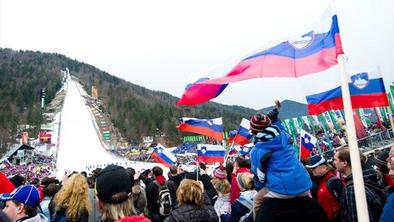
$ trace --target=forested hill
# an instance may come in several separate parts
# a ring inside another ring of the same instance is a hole
[[[71,59],[59,54],[28,51],[16,51],[0,48],[0,143],[10,142],[15,135],[17,124],[28,124],[37,125],[41,123],[39,103],[40,92],[42,88],[46,88],[48,104],[61,86],[62,77],[60,71],[68,67],[70,74],[79,78],[88,93],[93,85],[99,89],[99,97],[102,102],[102,109],[109,114],[114,124],[129,142],[138,143],[143,136],[154,135],[158,130],[165,135],[166,145],[174,145],[180,142],[181,135],[176,128],[178,118],[185,116],[200,118],[211,118],[222,117],[226,131],[238,128],[241,118],[248,117],[257,111],[239,106],[229,106],[211,102],[195,107],[177,107],[175,104],[178,98],[164,92],[151,90],[123,80],[98,69],[88,64]]]

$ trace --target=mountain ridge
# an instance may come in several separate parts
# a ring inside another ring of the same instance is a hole
[[[188,107],[175,105],[179,98],[163,91],[151,90],[105,72],[89,64],[72,59],[57,53],[45,53],[37,51],[21,50],[17,51],[6,48],[0,48],[0,95],[0,108],[4,108],[0,113],[0,146],[11,143],[17,134],[17,125],[22,124],[40,125],[44,122],[39,105],[40,97],[39,93],[44,87],[47,92],[47,105],[53,99],[56,92],[60,89],[63,76],[60,74],[60,70],[69,69],[71,74],[79,79],[85,90],[90,94],[92,86],[98,87],[99,91],[100,108],[109,115],[113,124],[128,142],[138,143],[146,136],[161,137],[169,145],[178,145],[182,140],[182,136],[191,134],[179,132],[176,128],[179,117],[211,118],[222,117],[226,131],[237,129],[240,121],[243,117],[247,118],[257,112],[257,110],[237,105],[227,105],[214,102],[209,102],[201,105]],[[282,101],[284,107],[292,107],[292,101]],[[282,110],[281,117],[287,117],[285,109]],[[290,111],[291,115],[297,112]]]

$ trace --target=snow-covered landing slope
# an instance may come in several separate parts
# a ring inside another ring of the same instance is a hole
[[[106,151],[100,141],[93,122],[92,118],[75,82],[69,77],[67,91],[61,116],[60,132],[59,141],[59,146],[57,158],[57,178],[61,179],[66,169],[67,170],[71,170],[81,171],[86,170],[86,165],[95,165],[113,163],[123,160]]]

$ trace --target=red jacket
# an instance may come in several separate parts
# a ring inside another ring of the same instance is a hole
[[[327,181],[332,177],[335,176],[332,172],[328,172],[324,177],[321,181],[320,179],[317,189],[317,200],[318,202],[322,207],[326,213],[330,221],[331,220],[333,219],[340,214],[340,204],[338,200],[336,198],[329,190],[327,185]]]
[[[141,215],[137,215],[139,216],[131,216],[120,219],[114,222],[150,222],[152,221],[147,218]]]
[[[233,205],[235,201],[240,195],[240,190],[237,181],[237,175],[240,173],[246,173],[244,172],[250,173],[250,170],[242,167],[243,168],[239,168],[235,173],[235,176],[232,177],[231,186],[230,197],[230,201],[231,205]]]

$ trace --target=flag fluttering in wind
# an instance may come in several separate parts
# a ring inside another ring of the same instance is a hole
[[[238,153],[241,155],[249,155],[250,152],[253,147],[253,144],[247,144],[245,145],[240,147]]]
[[[236,135],[237,135],[238,131],[237,130],[233,130],[229,132],[227,140],[227,144],[229,144],[233,142]]]
[[[234,140],[234,142],[241,145],[242,146],[248,143],[252,136],[251,132],[249,131],[250,125],[250,121],[244,118],[243,118],[240,124],[240,126],[237,132],[239,132],[235,135]]]
[[[304,130],[301,130],[300,141],[301,139],[301,144],[300,148],[301,150],[300,152],[301,158],[308,158],[313,149],[316,145],[317,141],[316,137],[315,137],[309,133]]]
[[[180,119],[180,123],[177,127],[178,129],[182,131],[195,133],[208,136],[216,139],[217,140],[222,141],[223,139],[223,134],[224,128],[222,122],[222,118],[208,119],[200,119],[184,117]]]
[[[208,101],[218,96],[226,88],[229,83],[255,78],[278,77],[291,77],[295,78],[323,71],[337,64],[337,56],[343,53],[338,24],[337,17],[330,6],[313,29],[297,38],[289,38],[288,40],[270,45],[270,47],[265,47],[247,55],[219,70],[221,77],[211,79],[207,78],[202,78],[196,82],[187,86],[183,95],[177,103],[177,105],[197,105]]]
[[[151,156],[153,158],[160,163],[162,163],[164,166],[169,167],[173,164],[175,164],[177,159],[171,152],[167,150],[160,144],[158,144],[154,149]]]
[[[234,155],[239,151],[235,148],[237,147],[231,146],[229,149],[229,155]]]
[[[2,162],[2,163],[5,167],[9,169],[10,167],[11,169],[13,165],[12,164],[8,159],[4,159]]]
[[[197,158],[199,162],[209,163],[213,163],[218,162],[222,163],[224,162],[225,152],[226,152],[224,148],[223,147],[219,145],[203,144],[198,144],[197,147]]]
[[[363,72],[352,75],[350,78],[349,88],[350,92],[352,107],[355,108],[369,108],[387,106],[389,105],[388,99],[385,90],[383,79],[380,73],[376,72]],[[336,81],[335,78],[323,77],[325,84],[311,84],[307,85],[309,91],[316,91],[316,94],[311,94],[306,96],[308,111],[309,115],[317,115],[329,110],[339,110],[343,109],[342,90],[341,92],[340,82],[337,82],[338,87],[331,89],[321,91],[322,85],[327,85],[329,81]]]

